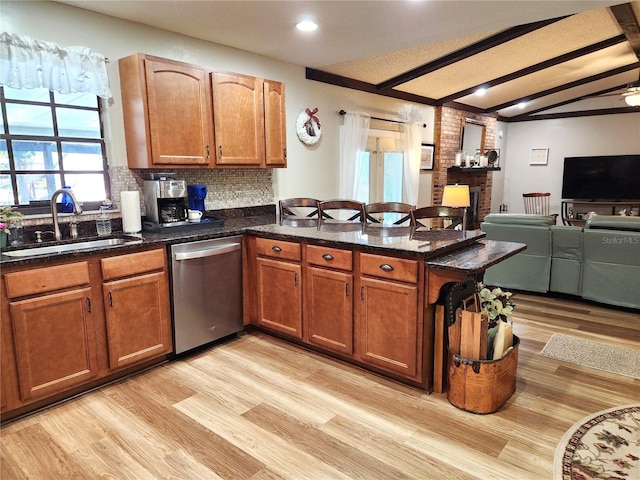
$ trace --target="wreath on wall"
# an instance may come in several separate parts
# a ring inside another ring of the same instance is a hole
[[[319,119],[316,115],[318,111],[318,107],[312,110],[307,108],[299,114],[296,121],[296,132],[300,141],[306,145],[314,145],[319,141],[321,134],[321,127]]]

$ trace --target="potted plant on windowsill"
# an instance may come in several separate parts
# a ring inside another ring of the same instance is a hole
[[[7,244],[7,238],[11,233],[11,229],[20,226],[22,221],[23,215],[15,207],[5,206],[0,208],[0,248],[4,248]]]

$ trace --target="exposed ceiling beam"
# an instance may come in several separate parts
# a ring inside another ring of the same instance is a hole
[[[636,63],[628,65],[604,72],[556,87],[539,92],[514,100],[498,105],[491,106],[485,109],[485,112],[491,112],[498,111],[504,108],[515,105],[519,103],[529,101],[549,95],[579,86],[626,72],[640,67],[640,63]]]
[[[430,73],[451,64],[455,63],[497,46],[566,18],[566,16],[513,27],[447,55],[380,83],[376,85],[377,90],[381,92],[392,88]]]
[[[539,120],[545,120],[565,118],[571,118],[591,116],[612,115],[631,113],[638,113],[637,107],[623,107],[621,108],[614,108],[591,110],[584,110],[573,112],[568,112],[549,114],[533,115],[524,117],[520,116],[516,117],[500,117],[497,119],[508,123],[513,122],[517,122]]]
[[[590,98],[608,94],[612,92],[626,88],[627,84],[623,84],[615,87],[609,88],[573,99],[563,101],[555,104],[549,105],[527,112],[523,114],[514,116],[508,118],[513,121],[517,121],[521,118],[528,118],[540,112],[556,108],[573,103]],[[622,95],[620,98],[622,99]]]
[[[309,80],[313,80],[342,87],[399,99],[412,102],[434,106],[436,105],[436,100],[431,98],[391,89],[383,91],[377,90],[376,85],[350,78],[306,67],[306,71],[305,78]]]
[[[618,5],[609,7],[619,25],[636,55],[639,60],[640,58],[640,26],[636,17],[631,3]]]
[[[522,69],[484,83],[449,95],[438,99],[439,102],[443,103],[472,94],[480,87],[490,88],[513,80],[560,64],[618,44],[627,41],[626,36],[622,34],[611,38],[556,57]]]

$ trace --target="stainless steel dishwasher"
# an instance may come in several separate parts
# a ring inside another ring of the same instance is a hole
[[[243,330],[242,313],[242,279],[241,236],[229,237],[178,244],[171,246],[172,275],[171,280],[175,354],[180,354]]]

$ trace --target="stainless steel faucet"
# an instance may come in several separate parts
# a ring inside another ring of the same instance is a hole
[[[56,204],[56,200],[59,195],[67,193],[71,199],[73,206],[73,212],[75,215],[79,215],[82,213],[82,209],[75,196],[70,189],[57,189],[53,194],[51,198],[51,209],[53,221],[54,234],[56,240],[61,240],[62,238],[61,232],[59,227]],[[76,232],[77,237],[77,229]]]

